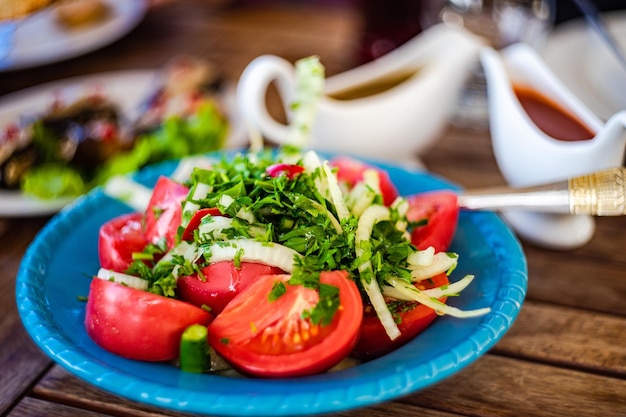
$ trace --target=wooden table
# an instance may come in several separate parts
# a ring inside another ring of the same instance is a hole
[[[597,221],[597,233],[591,242],[583,248],[567,252],[555,252],[524,244],[529,270],[528,297],[517,320],[502,340],[483,357],[451,378],[415,394],[366,409],[336,414],[343,416],[603,416],[626,416],[626,232],[626,218],[602,218]],[[248,62],[261,53],[277,54],[291,60],[314,54],[320,55],[329,75],[351,68],[359,44],[360,16],[349,4],[310,3],[296,2],[289,6],[267,5],[257,7],[233,4],[218,7],[208,1],[154,2],[144,21],[131,33],[119,41],[98,51],[67,61],[29,70],[0,74],[0,95],[47,81],[103,71],[158,67],[177,53],[186,53],[209,58],[230,78],[234,81]],[[5,416],[144,416],[179,415],[117,398],[72,376],[38,350],[22,327],[15,304],[15,277],[24,251],[48,218],[0,219],[0,398],[0,415]],[[488,133],[470,132],[450,127],[423,160],[431,170],[467,187],[502,184],[490,147]]]

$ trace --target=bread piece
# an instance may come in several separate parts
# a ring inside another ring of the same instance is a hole
[[[49,5],[54,0],[0,0],[0,22],[10,20],[15,20],[23,18]]]
[[[55,10],[56,19],[58,23],[67,28],[74,28],[92,25],[100,22],[109,17],[111,12],[110,7],[104,0],[71,0],[59,3]]]

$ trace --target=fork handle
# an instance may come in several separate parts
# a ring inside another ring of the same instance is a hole
[[[500,187],[465,191],[458,196],[458,203],[461,208],[476,210],[481,209],[497,210],[506,209],[517,209],[550,213],[561,213],[581,215],[612,216],[626,215],[626,168],[613,168],[605,170],[580,176],[563,181],[551,184],[525,188]]]

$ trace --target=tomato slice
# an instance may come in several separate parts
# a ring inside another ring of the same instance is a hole
[[[204,280],[197,275],[178,278],[177,284],[177,293],[179,298],[192,304],[200,307],[204,305],[210,307],[212,313],[217,314],[240,292],[246,288],[260,276],[281,274],[285,272],[279,268],[252,262],[242,262],[238,268],[232,261],[224,261],[211,264],[201,269]]]
[[[402,335],[392,341],[387,335],[385,330],[372,307],[366,305],[358,343],[354,349],[351,356],[363,360],[370,360],[381,356],[392,351],[405,344],[411,340],[429,326],[433,322],[437,316],[436,312],[432,309],[421,304],[415,304],[415,307],[407,311],[397,311],[393,313],[399,318],[398,327]],[[421,283],[424,288],[430,288],[442,286],[448,283],[448,278],[444,272],[431,279]],[[444,302],[446,298],[442,298],[441,301]]]
[[[302,317],[302,312],[313,307],[319,299],[319,295],[315,290],[298,285],[287,285],[288,275],[263,276],[234,298],[209,326],[209,342],[232,366],[244,373],[264,377],[288,377],[308,375],[326,371],[346,357],[355,345],[362,319],[363,308],[358,288],[345,271],[321,272],[320,282],[339,288],[339,307],[329,325],[313,324],[310,319]],[[274,284],[280,281],[285,282],[287,292],[273,301],[269,301],[268,297]]]
[[[383,201],[386,206],[390,206],[398,196],[398,191],[390,178],[388,173],[380,168],[369,165],[355,159],[348,157],[338,157],[330,160],[330,165],[337,168],[337,175],[339,183],[345,183],[350,189],[357,183],[363,180],[363,174],[366,169],[375,169],[379,175],[379,185],[383,197]]]
[[[139,290],[95,277],[91,283],[86,309],[85,324],[87,333],[95,343],[108,351],[130,359],[149,361],[164,361],[176,359],[179,353],[180,338],[186,327],[196,323],[206,325],[213,319],[211,314],[197,307],[182,301]]]
[[[197,210],[193,215],[186,227],[182,235],[182,240],[186,241],[193,240],[193,233],[199,226],[203,218],[209,215],[212,216],[217,216],[222,215],[218,208],[214,207],[215,208],[205,208]]]
[[[143,224],[143,213],[132,213],[119,216],[102,225],[99,230],[98,249],[99,259],[101,267],[107,269],[119,272],[124,272],[133,261],[132,256],[132,252],[141,252],[147,244],[147,240],[144,233]]]
[[[182,202],[186,197],[188,193],[188,188],[181,184],[162,175],[158,180],[154,188],[152,196],[145,214],[145,226],[146,238],[149,243],[158,243],[162,238],[166,239],[167,247],[170,249],[175,245],[178,228],[181,224],[182,220]]]
[[[456,194],[452,191],[446,190],[439,190],[413,195],[408,198],[409,208],[407,215],[408,220],[414,222],[424,220],[428,221],[425,225],[417,227],[413,230],[411,237],[412,242],[418,249],[423,250],[432,245],[436,252],[445,251],[449,246],[454,236],[458,222],[459,215],[459,211]]]

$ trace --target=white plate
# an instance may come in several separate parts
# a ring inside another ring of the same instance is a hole
[[[626,108],[626,70],[619,66],[618,62],[609,49],[583,19],[577,19],[558,25],[548,38],[542,52],[542,57],[553,71],[569,89],[601,119],[606,120],[615,113]],[[611,33],[626,54],[626,11],[602,13],[602,18]]]
[[[120,38],[134,28],[143,18],[147,11],[148,0],[105,0],[111,8],[111,16],[102,22],[82,28],[69,29],[61,27],[56,21],[54,7],[50,7],[19,22],[13,34],[12,49],[4,59],[0,59],[0,71],[22,69],[59,61],[77,56],[104,46]]]
[[[157,70],[133,70],[96,74],[57,81],[45,84],[0,97],[0,132],[3,132],[8,125],[17,121],[20,117],[41,113],[47,110],[57,96],[69,102],[96,89],[105,93],[108,98],[119,105],[122,112],[131,116],[154,86]],[[24,217],[54,214],[71,201],[70,199],[41,200],[26,196],[18,191],[0,190],[0,217]],[[246,134],[235,110],[234,90],[230,87],[220,100],[229,119],[230,131],[226,141],[226,148],[238,148],[246,144]]]

